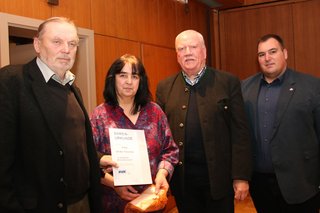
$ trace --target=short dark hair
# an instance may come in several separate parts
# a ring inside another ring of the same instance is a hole
[[[133,114],[136,114],[140,109],[142,107],[152,100],[152,96],[149,87],[149,83],[147,75],[143,64],[141,60],[133,55],[125,54],[113,62],[109,69],[105,79],[105,85],[103,93],[104,98],[106,103],[115,106],[119,105],[116,92],[115,81],[115,76],[120,73],[123,68],[127,63],[131,64],[132,68],[132,74],[138,74],[140,78],[139,85],[137,92],[134,99],[134,105],[132,111]]]
[[[271,38],[272,38],[278,41],[282,49],[286,48],[285,47],[284,41],[283,40],[279,35],[275,34],[267,34],[263,36],[258,40],[257,46],[261,43],[266,41],[270,39]]]

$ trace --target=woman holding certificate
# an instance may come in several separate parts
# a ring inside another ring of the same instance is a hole
[[[104,163],[110,161],[109,156],[112,155],[112,160],[116,162],[118,168],[114,167],[113,172],[106,172],[101,180],[103,187],[103,197],[104,213],[123,212],[126,204],[130,201],[136,198],[152,183],[156,185],[156,193],[161,189],[167,190],[169,186],[168,181],[171,178],[174,168],[178,161],[178,148],[173,139],[166,116],[159,106],[155,103],[151,101],[152,99],[148,84],[148,79],[143,64],[139,59],[132,55],[126,54],[115,60],[109,69],[106,77],[104,90],[103,94],[105,102],[96,107],[91,116],[91,121],[95,145],[100,156],[100,163],[103,168]],[[136,174],[140,177],[146,178],[146,181],[141,183],[135,179]],[[144,162],[148,162],[147,166],[143,167]],[[132,173],[132,167],[137,169]]]

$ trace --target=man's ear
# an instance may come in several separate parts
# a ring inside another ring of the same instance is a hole
[[[286,48],[283,49],[284,56],[287,61],[288,58],[288,52]]]
[[[34,48],[37,54],[38,53],[40,52],[40,44],[41,46],[39,38],[35,37],[33,41]]]

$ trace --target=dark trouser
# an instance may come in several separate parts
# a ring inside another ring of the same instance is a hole
[[[273,174],[254,173],[250,185],[250,193],[253,201],[258,213],[319,213],[320,193],[304,202],[299,204],[288,204],[284,199],[281,192],[275,175]]]
[[[210,185],[204,186],[194,186],[188,185],[182,199],[181,197],[176,197],[176,202],[179,212],[180,213],[234,213],[234,195],[231,189],[229,195],[221,199],[217,200],[213,200],[210,193]]]

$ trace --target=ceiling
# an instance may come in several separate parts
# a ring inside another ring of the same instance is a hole
[[[211,8],[219,7],[223,5],[215,0],[196,0],[205,4]]]
[[[244,0],[196,0],[199,2],[203,3],[209,7],[213,9],[224,9],[236,7],[240,7],[244,5]]]

